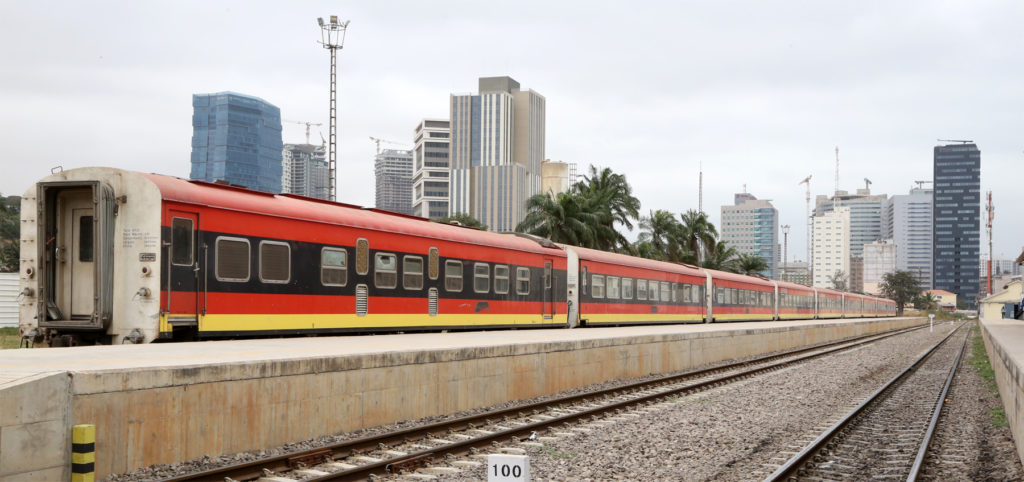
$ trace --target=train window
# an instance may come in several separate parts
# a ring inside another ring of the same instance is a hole
[[[395,288],[397,285],[397,255],[389,253],[378,253],[375,255],[374,270],[374,275],[375,287],[380,288]]]
[[[648,280],[648,301],[659,301],[659,294],[658,281]]]
[[[364,238],[357,239],[356,252],[356,272],[360,275],[366,275],[369,271],[369,251],[368,240]]]
[[[250,277],[250,245],[248,240],[239,238],[218,237],[216,241],[216,277],[218,281],[235,282],[247,282]]]
[[[490,266],[486,263],[475,263],[474,268],[474,291],[477,293],[488,293],[490,289]]]
[[[527,267],[518,267],[516,271],[516,295],[528,295],[530,291],[530,269]]]
[[[592,298],[597,299],[604,298],[604,276],[600,275],[594,274],[591,279],[592,291]]]
[[[647,300],[647,280],[638,279],[636,280],[637,292],[637,300]]]
[[[445,289],[449,292],[461,292],[463,288],[463,265],[461,261],[447,260],[445,264]]]
[[[290,279],[290,246],[286,243],[271,241],[261,241],[259,247],[259,277],[261,282],[268,283],[287,283]]]
[[[669,303],[672,296],[670,290],[670,286],[668,282],[661,281],[660,284],[660,298],[663,303]]]
[[[509,291],[509,267],[506,265],[495,265],[494,270],[494,289],[496,294],[507,294]]]
[[[185,218],[179,218],[175,217],[172,220],[171,234],[172,264],[177,265],[191,266],[193,263],[193,220]]]
[[[673,293],[673,297],[672,301],[674,302],[681,303],[685,300],[684,296],[685,284],[683,283],[672,283]]]
[[[621,278],[621,298],[629,300],[633,299],[633,279],[629,278]]]
[[[620,278],[616,277],[608,276],[606,282],[606,294],[608,299],[619,299],[620,295]]]
[[[582,268],[582,288],[581,290],[584,295],[588,294],[588,287],[589,289],[588,283],[589,279],[588,274],[588,269],[585,265]],[[549,287],[547,281],[545,281],[545,287]]]
[[[416,256],[403,256],[403,288],[407,290],[419,290],[423,288],[423,261],[422,257]]]
[[[692,301],[691,286],[686,284],[682,284],[682,299],[683,303],[689,303]]]
[[[347,283],[347,251],[343,249],[329,248],[323,248],[321,256],[321,284],[328,286],[345,286]]]
[[[545,262],[544,271],[544,288],[548,289],[552,288],[553,279],[552,266],[551,262]]]
[[[439,255],[438,248],[432,246],[429,250],[428,273],[431,280],[436,280],[439,275]]]
[[[79,218],[79,231],[80,235],[79,248],[79,261],[84,262],[92,262],[94,259],[93,223],[94,216],[83,216]]]

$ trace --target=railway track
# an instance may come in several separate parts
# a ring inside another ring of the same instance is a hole
[[[949,389],[958,368],[969,338],[969,329],[959,348],[952,342],[954,335],[964,329],[961,325],[822,433],[774,471],[765,481],[793,480],[880,479],[915,481],[920,474]]]
[[[366,480],[371,477],[427,469],[442,473],[482,463],[470,460],[458,460],[451,463],[457,467],[429,467],[450,457],[468,455],[502,442],[535,443],[534,439],[544,440],[546,436],[564,436],[571,433],[584,433],[592,429],[582,425],[590,422],[642,416],[645,406],[710,389],[765,373],[782,369],[807,360],[843,351],[919,329],[924,325],[773,354],[743,361],[641,381],[613,388],[573,395],[344,442],[319,448],[200,472],[169,479],[175,481],[244,481],[273,476],[286,480]],[[505,448],[514,453],[523,449]]]

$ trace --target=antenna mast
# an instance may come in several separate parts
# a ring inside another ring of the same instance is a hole
[[[807,184],[806,196],[807,216],[806,220],[807,242],[807,258],[809,279],[813,281],[812,242],[812,236],[811,238],[813,219],[811,216],[810,203],[811,198],[810,191],[810,181],[813,175],[810,175],[798,184]]]
[[[992,262],[993,258],[992,229],[992,223],[994,216],[994,206],[992,200],[992,192],[988,190],[987,195],[987,205],[986,203],[987,219],[986,228],[988,240],[988,251],[987,272],[986,295],[992,295]]]

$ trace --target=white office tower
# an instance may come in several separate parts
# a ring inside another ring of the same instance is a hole
[[[821,288],[832,288],[831,278],[841,271],[849,280],[850,268],[850,207],[838,207],[831,211],[813,217],[813,286]]]
[[[448,216],[449,212],[450,172],[450,124],[448,120],[438,119],[424,119],[414,128],[412,214],[431,219]]]

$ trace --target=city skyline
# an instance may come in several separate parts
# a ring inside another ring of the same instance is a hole
[[[993,190],[997,212],[994,231],[995,257],[1012,258],[1020,251],[1024,228],[1011,221],[1022,216],[1010,173],[1024,158],[1019,133],[1021,50],[1012,20],[1023,7],[1004,1],[959,7],[924,4],[877,7],[789,4],[752,7],[740,15],[723,5],[578,10],[580,5],[548,6],[543,20],[517,12],[498,20],[455,7],[445,16],[443,29],[422,20],[437,8],[407,2],[401,8],[323,3],[296,8],[256,3],[226,3],[209,13],[198,4],[110,5],[121,13],[116,19],[97,9],[68,3],[56,19],[56,35],[43,36],[32,20],[49,16],[44,5],[16,4],[2,7],[10,26],[1,35],[13,46],[0,97],[9,108],[0,114],[0,125],[14,142],[4,163],[14,172],[0,182],[3,195],[20,195],[53,167],[103,165],[189,177],[190,94],[231,90],[271,100],[286,119],[327,123],[328,56],[318,45],[317,16],[336,14],[352,21],[346,48],[339,53],[339,170],[339,201],[372,206],[373,146],[366,136],[411,141],[408,125],[425,117],[446,118],[449,93],[471,92],[478,76],[509,75],[538,88],[547,97],[547,158],[609,168],[626,175],[644,207],[678,212],[697,208],[697,166],[703,161],[705,210],[720,227],[719,210],[743,184],[779,208],[780,223],[794,226],[789,237],[789,261],[806,257],[804,189],[796,184],[810,173],[812,195],[834,192],[834,146],[840,145],[840,189],[854,191],[866,176],[874,193],[906,193],[916,180],[931,180],[931,151],[940,138],[972,138],[986,154],[980,190]],[[440,46],[474,32],[487,32],[494,55],[477,46],[449,57],[442,68],[407,46],[406,37],[423,37]],[[272,26],[276,35],[248,40],[246,50],[233,41],[254,25]],[[590,26],[614,21],[623,31],[611,43]],[[283,142],[302,143],[305,127],[286,123]],[[280,63],[304,66],[299,72],[281,72]],[[201,40],[179,34],[194,29],[205,33]],[[658,61],[682,50],[682,62]],[[952,58],[969,58],[967,70]],[[136,21],[159,16],[156,24]]]

